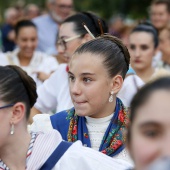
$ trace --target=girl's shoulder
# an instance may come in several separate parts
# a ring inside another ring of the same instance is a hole
[[[63,138],[64,139],[66,140],[67,139],[66,135],[67,137],[67,133],[69,128],[70,120],[72,119],[75,112],[74,108],[70,108],[72,109],[62,111],[51,116],[50,117],[51,122],[53,129],[54,129],[58,130],[61,134]]]

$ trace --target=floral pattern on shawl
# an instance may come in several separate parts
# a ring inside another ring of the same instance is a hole
[[[126,129],[128,125],[129,121],[129,109],[124,106],[121,100],[117,98],[115,112],[107,129],[104,136],[100,146],[99,151],[110,156],[113,156],[121,152],[124,148],[124,144],[125,140],[126,140],[124,136],[124,132]],[[86,125],[85,118],[83,117],[81,117],[76,114],[74,109],[72,109],[67,111],[67,114],[68,112],[66,119],[71,121],[70,122],[67,137],[69,142],[74,142],[78,140],[81,140],[83,144],[89,146],[87,147],[91,147],[90,141],[87,128]],[[88,141],[85,143],[83,143],[83,141]]]

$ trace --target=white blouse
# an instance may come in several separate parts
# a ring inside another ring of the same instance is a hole
[[[57,69],[58,65],[59,65],[56,59],[52,56],[50,56],[44,53],[37,51],[35,51],[31,60],[28,66],[21,66],[20,63],[18,56],[19,49],[17,49],[11,52],[4,53],[0,55],[0,61],[1,59],[0,65],[15,65],[19,66],[24,70],[26,71],[28,75],[29,75],[33,78],[37,85],[38,86],[42,84],[42,81],[37,78],[37,72],[42,72],[48,74],[52,73],[53,72]]]

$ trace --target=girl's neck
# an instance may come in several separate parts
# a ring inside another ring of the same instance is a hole
[[[96,118],[96,119],[100,118],[104,118],[113,114],[115,110],[116,104],[116,96],[113,97],[113,102],[109,103],[108,104],[106,108],[105,106],[105,109],[99,111],[101,112],[95,115],[89,116],[92,118]]]
[[[154,72],[154,68],[153,67],[149,67],[149,68],[146,69],[146,68],[142,70],[135,70],[136,73],[145,83],[149,81]]]
[[[11,135],[11,137],[10,141],[7,145],[2,147],[2,150],[0,147],[0,157],[3,162],[11,169],[14,170],[18,170],[25,169],[26,165],[26,158],[29,145],[31,139],[31,135],[26,131],[23,133],[18,134],[14,133],[14,135]]]
[[[21,66],[28,66],[30,64],[32,57],[27,57],[23,56],[19,51],[18,55],[19,61]]]

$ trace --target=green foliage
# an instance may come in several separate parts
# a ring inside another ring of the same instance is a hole
[[[147,16],[147,9],[151,2],[151,0],[140,0],[142,1],[136,0],[75,0],[75,5],[77,10],[90,10],[98,13],[106,19],[108,19],[114,14],[122,14],[126,16],[129,16],[135,19],[138,18],[146,18]]]
[[[93,11],[101,15],[103,18],[108,19],[114,14],[120,13],[126,16],[130,16],[130,17],[135,19],[138,18],[146,18],[147,16],[147,8],[149,5],[151,1],[152,0],[140,0],[142,1],[136,0],[74,0],[75,5],[75,9],[79,11]],[[38,4],[41,9],[44,8],[45,8],[45,4],[46,0],[0,0],[0,11],[1,19],[3,15],[2,15],[4,11],[6,8],[15,4],[19,1],[22,3],[26,4],[30,3],[34,3]]]

